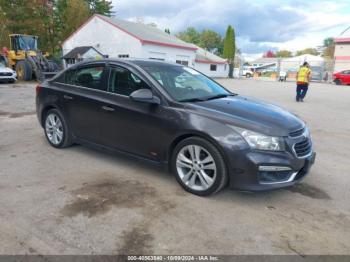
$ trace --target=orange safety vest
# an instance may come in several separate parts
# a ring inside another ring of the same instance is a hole
[[[308,82],[308,77],[311,72],[311,70],[307,67],[304,66],[300,68],[298,72],[297,81],[299,83],[308,83],[309,81]]]

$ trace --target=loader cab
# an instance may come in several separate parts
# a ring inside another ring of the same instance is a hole
[[[10,36],[10,49],[15,51],[16,53],[19,51],[37,51],[38,49],[38,44],[37,46],[38,41],[38,37],[37,36],[25,35],[17,34],[13,34],[11,35]]]

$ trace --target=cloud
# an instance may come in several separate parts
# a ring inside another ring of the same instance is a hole
[[[265,52],[264,48],[276,49],[280,47],[287,47],[293,49],[294,46],[286,44],[307,39],[308,44],[316,44],[316,39],[320,42],[320,34],[324,38],[328,36],[335,36],[349,24],[350,3],[346,0],[331,1],[327,0],[316,1],[294,0],[281,1],[275,0],[256,1],[246,0],[228,0],[224,1],[210,0],[178,0],[174,1],[154,0],[139,1],[135,0],[115,0],[116,14],[118,18],[133,20],[139,17],[143,18],[145,22],[154,22],[161,28],[169,28],[174,33],[184,30],[191,25],[199,30],[206,29],[212,29],[224,35],[226,28],[229,24],[234,26],[239,46],[244,53],[252,53]],[[312,35],[316,37],[312,42]]]

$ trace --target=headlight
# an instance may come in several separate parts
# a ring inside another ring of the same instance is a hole
[[[279,151],[283,151],[285,150],[284,141],[282,137],[278,137],[268,136],[252,131],[245,129],[240,128],[233,126],[230,125],[230,127],[239,133],[245,140],[249,145],[251,148],[256,149],[262,150]]]

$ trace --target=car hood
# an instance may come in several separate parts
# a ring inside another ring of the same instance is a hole
[[[8,73],[13,73],[14,72],[11,68],[5,67],[1,68],[0,66],[0,72],[6,73],[10,72]]]
[[[188,105],[195,113],[207,116],[228,125],[231,125],[274,136],[287,136],[291,132],[303,128],[305,125],[303,121],[291,113],[277,106],[250,98],[243,97],[238,95],[236,96],[231,96],[224,98],[216,99],[200,102],[193,102]]]

